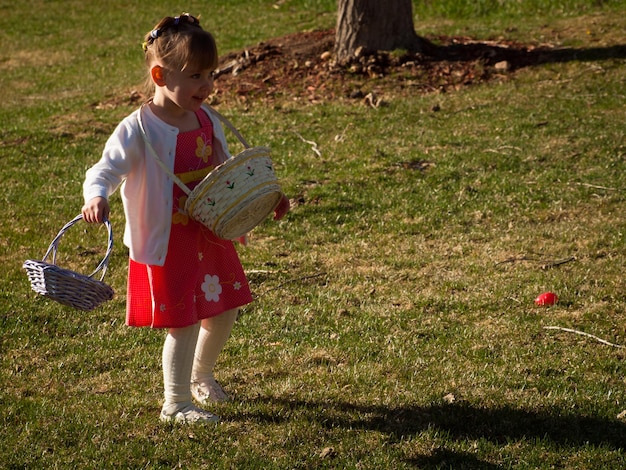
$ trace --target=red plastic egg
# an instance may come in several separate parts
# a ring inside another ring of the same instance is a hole
[[[554,305],[558,300],[558,296],[555,293],[551,292],[546,292],[541,294],[535,299],[535,303],[540,306]]]

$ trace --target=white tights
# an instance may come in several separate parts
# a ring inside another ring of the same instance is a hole
[[[163,410],[168,416],[187,408],[191,405],[191,394],[190,385],[191,381],[207,378],[213,378],[213,369],[220,353],[229,337],[238,313],[238,308],[223,313],[217,316],[205,319],[194,325],[182,328],[170,328],[166,337],[163,349],[162,361],[164,382],[164,401]]]

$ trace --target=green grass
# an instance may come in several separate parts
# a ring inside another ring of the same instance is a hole
[[[519,71],[514,77],[443,94],[382,95],[388,105],[374,110],[358,101],[323,102],[313,105],[287,99],[271,105],[253,101],[245,107],[227,101],[220,106],[253,144],[270,144],[285,191],[300,202],[283,222],[268,221],[253,232],[250,246],[239,249],[257,300],[243,311],[218,365],[218,377],[235,400],[214,407],[224,420],[218,427],[180,427],[160,424],[162,331],[124,327],[127,251],[122,244],[123,217],[118,196],[112,202],[116,243],[106,279],[117,297],[92,313],[80,313],[34,295],[20,266],[26,258],[40,258],[59,228],[80,210],[83,172],[96,161],[111,130],[135,105],[98,106],[129,95],[144,80],[139,47],[142,35],[163,15],[179,13],[178,3],[160,0],[139,6],[115,1],[86,7],[84,2],[0,2],[0,167],[5,220],[0,229],[0,260],[5,271],[0,286],[0,468],[581,468],[619,469],[626,466],[626,422],[616,417],[626,409],[625,351],[579,335],[544,329],[545,325],[572,328],[626,346],[625,216],[626,169],[623,119],[626,102],[623,56],[555,63]],[[621,45],[626,7],[622,2],[451,2],[415,2],[418,31],[555,44],[584,49]],[[333,27],[335,2],[239,0],[210,6],[194,1],[184,9],[201,14],[225,52],[293,31]],[[86,272],[93,268],[104,253],[104,229],[77,226],[62,240],[59,263]],[[532,300],[546,289],[558,292],[560,302],[551,308],[537,308]],[[318,157],[298,135],[317,143],[322,155]]]

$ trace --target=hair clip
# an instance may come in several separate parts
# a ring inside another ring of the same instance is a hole
[[[180,16],[178,16],[174,18],[174,26],[178,26],[180,24],[181,20],[185,20],[187,22],[195,25],[199,25],[199,19],[195,17],[188,13],[184,13]]]
[[[153,40],[158,38],[160,36],[161,32],[159,29],[156,29],[151,31],[150,36]]]

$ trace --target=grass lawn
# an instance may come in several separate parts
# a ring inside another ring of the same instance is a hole
[[[37,296],[30,288],[21,263],[41,257],[58,230],[81,210],[81,182],[116,124],[137,105],[120,100],[110,107],[111,97],[127,96],[143,82],[140,39],[162,15],[180,13],[180,4],[171,1],[121,2],[36,1],[11,4],[0,0],[0,170],[5,221],[0,227],[0,258],[4,271],[0,288],[0,468],[357,468],[626,469],[626,282],[623,273],[626,250],[626,152],[624,122],[626,103],[623,44],[626,15],[625,2],[505,2],[415,2],[416,28],[422,34],[466,35],[481,40],[505,39],[579,49],[579,59],[526,68],[485,83],[446,93],[383,91],[384,106],[376,108],[348,98],[312,103],[285,96],[276,102],[227,100],[218,105],[253,145],[269,145],[285,191],[295,203],[284,222],[266,221],[252,233],[250,246],[238,248],[257,300],[243,310],[218,365],[217,377],[234,399],[211,410],[224,418],[218,426],[172,426],[158,422],[162,396],[161,351],[165,332],[124,326],[127,251],[121,242],[124,220],[118,194],[112,200],[115,246],[105,281],[117,291],[114,299],[91,313],[79,312]],[[224,54],[286,33],[334,27],[336,2],[238,0],[209,6],[193,0],[183,9],[200,14]],[[81,272],[92,271],[106,251],[104,228],[78,225],[63,237],[57,263]],[[545,290],[557,293],[560,300],[552,307],[538,307],[533,300]]]

